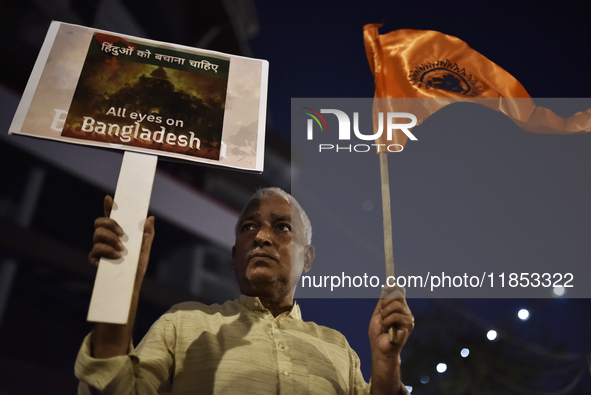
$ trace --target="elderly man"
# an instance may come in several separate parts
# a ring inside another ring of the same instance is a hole
[[[131,335],[142,281],[147,267],[151,244],[154,236],[154,217],[147,218],[128,325],[96,324],[95,329],[84,341],[76,362],[76,376],[81,380],[79,393],[102,394],[307,394],[396,394],[407,393],[400,379],[400,352],[414,326],[412,315],[404,299],[380,299],[370,320],[369,335],[372,353],[372,373],[371,386],[364,382],[359,366],[359,359],[342,334],[334,330],[301,320],[300,310],[293,298],[297,283],[302,273],[310,269],[314,257],[309,219],[295,199],[277,187],[257,190],[242,212],[236,227],[236,242],[232,250],[233,266],[241,292],[239,299],[219,305],[208,306],[195,302],[186,302],[174,306],[155,323],[135,350],[131,342]],[[89,256],[92,264],[96,266],[101,257],[118,258],[123,248],[119,240],[123,232],[116,222],[108,218],[113,200],[108,196],[105,200],[105,217],[95,221],[94,246]],[[397,329],[397,341],[394,345],[389,342],[388,329],[393,326]]]

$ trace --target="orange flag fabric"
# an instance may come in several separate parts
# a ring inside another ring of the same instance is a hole
[[[439,32],[407,29],[398,30],[382,35],[378,33],[379,24],[369,24],[364,27],[364,39],[367,56],[375,81],[374,124],[376,124],[378,113],[401,111],[401,102],[404,110],[416,115],[419,124],[432,114],[444,106],[457,102],[473,102],[481,104],[506,114],[520,127],[530,132],[558,134],[584,133],[591,131],[591,109],[577,113],[569,118],[562,118],[547,108],[536,106],[523,86],[509,73],[459,39]],[[385,133],[375,142],[383,144],[395,143],[404,146],[408,137],[398,129],[393,133],[392,140],[388,141]]]

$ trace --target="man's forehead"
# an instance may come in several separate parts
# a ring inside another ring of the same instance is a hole
[[[263,212],[274,217],[287,217],[291,220],[291,204],[281,197],[275,196],[265,198],[252,200],[246,207],[244,211],[243,218],[250,217],[261,216]]]
[[[256,210],[251,210],[253,211],[246,211],[243,216],[242,218],[243,222],[245,220],[263,217],[260,211]],[[277,220],[283,220],[292,222],[291,221],[291,216],[288,212],[288,214],[271,212],[270,214],[269,214],[272,219]]]

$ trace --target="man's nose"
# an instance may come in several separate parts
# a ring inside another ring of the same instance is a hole
[[[264,226],[262,226],[258,231],[255,236],[255,243],[258,245],[262,245],[271,244],[271,237],[270,232],[268,228]]]

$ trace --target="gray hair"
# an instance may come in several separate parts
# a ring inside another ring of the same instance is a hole
[[[312,235],[312,229],[310,221],[307,215],[295,198],[281,189],[276,187],[260,188],[253,194],[243,208],[239,216],[238,221],[235,227],[235,235],[238,235],[240,224],[244,215],[246,207],[253,201],[276,196],[281,197],[291,205],[292,209],[300,218],[303,225],[303,232],[305,244],[310,246]]]

